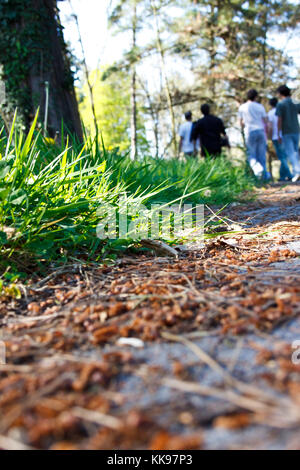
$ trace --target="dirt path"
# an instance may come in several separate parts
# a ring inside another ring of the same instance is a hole
[[[241,232],[209,240],[204,247],[181,253],[178,259],[159,258],[150,253],[142,256],[126,256],[114,266],[83,270],[74,265],[27,290],[20,301],[1,298],[0,323],[7,349],[7,364],[0,366],[0,448],[91,449],[227,449],[237,448],[300,449],[300,366],[292,362],[292,343],[300,338],[300,186],[288,185],[261,190],[257,200],[246,205],[234,204],[226,209],[225,215],[243,228]]]

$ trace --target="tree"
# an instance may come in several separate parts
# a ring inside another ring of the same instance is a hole
[[[155,91],[160,95],[163,95],[163,99],[166,104],[169,115],[167,118],[169,122],[168,128],[169,130],[167,138],[168,142],[166,148],[173,148],[173,156],[177,155],[176,132],[176,119],[172,102],[172,93],[171,89],[172,85],[169,79],[168,74],[165,51],[164,35],[165,17],[167,14],[167,8],[173,5],[171,0],[132,0],[128,1],[120,0],[116,0],[112,2],[112,10],[110,16],[110,21],[112,25],[117,26],[116,33],[125,32],[129,32],[132,37],[131,49],[125,53],[122,60],[112,68],[112,70],[120,68],[123,70],[130,70],[132,78],[131,92],[132,112],[132,123],[134,123],[135,100],[139,92],[144,92],[144,97],[146,104],[145,109],[148,113],[153,123],[153,129],[155,144],[155,154],[158,155],[159,140],[159,114],[158,107],[151,98],[145,82],[145,77],[138,76],[137,71],[138,66],[144,64],[144,60],[156,56],[160,67],[160,89]],[[146,31],[149,37],[148,42],[144,40],[142,46],[137,39],[137,33],[143,30]],[[134,126],[132,126],[131,137],[132,141],[131,148],[134,155]],[[141,88],[136,87],[138,82]]]
[[[151,9],[154,19],[155,30],[156,36],[156,45],[158,53],[160,58],[161,66],[161,70],[164,82],[167,101],[170,114],[171,122],[172,137],[172,141],[174,149],[174,153],[177,157],[176,125],[175,116],[172,101],[171,90],[166,68],[165,55],[163,44],[161,37],[160,21],[159,12],[159,8],[155,1],[156,0],[150,0]]]
[[[112,10],[109,16],[110,24],[113,26],[117,26],[119,32],[129,31],[131,35],[131,46],[129,51],[127,51],[128,63],[131,75],[131,135],[131,158],[136,160],[137,156],[137,77],[136,64],[138,55],[137,36],[140,27],[140,23],[142,16],[138,10],[139,5],[142,3],[141,0],[130,0],[125,2],[124,0],[117,0],[112,3]]]
[[[191,98],[197,92],[200,100],[214,103],[219,111],[229,121],[235,116],[237,105],[244,100],[246,90],[255,87],[264,94],[272,93],[279,81],[287,81],[290,62],[282,49],[276,48],[270,44],[269,37],[271,33],[293,30],[296,26],[299,13],[299,8],[293,1],[281,2],[274,0],[178,0],[177,4],[186,12],[174,25],[174,30],[177,34],[177,39],[174,43],[174,48],[180,56],[189,61],[197,83]]]
[[[87,63],[86,58],[83,42],[80,30],[79,22],[78,17],[73,8],[71,0],[68,0],[68,2],[72,11],[72,16],[75,22],[78,34],[78,38],[81,50],[82,56],[82,66],[86,84],[88,88],[90,101],[91,109],[93,116],[95,131],[97,139],[98,137],[98,128],[96,115],[95,110],[95,101],[93,87],[89,79],[89,71]]]
[[[50,137],[61,131],[62,120],[68,131],[82,138],[81,124],[75,95],[73,79],[68,52],[63,37],[63,29],[60,23],[56,0],[16,0],[12,1],[0,0],[0,51],[1,79],[5,82],[6,96],[5,101],[1,107],[3,116],[8,123],[16,106],[25,128],[28,128],[38,107],[40,108],[40,116],[48,116],[46,122]],[[48,109],[46,103],[46,93],[49,92]]]
[[[292,0],[281,2],[273,0],[137,0],[137,26],[140,38],[144,38],[143,45],[141,40],[124,55],[122,60],[114,66],[115,70],[132,70],[133,66],[138,72],[139,93],[144,95],[145,109],[152,123],[155,145],[155,154],[162,153],[160,149],[164,146],[164,154],[175,155],[176,131],[178,121],[187,107],[199,113],[199,103],[207,101],[214,106],[216,112],[221,114],[227,125],[232,126],[236,120],[237,107],[244,99],[248,88],[256,87],[266,98],[273,93],[279,83],[288,80],[292,63],[285,53],[284,48],[271,45],[270,38],[273,33],[295,31],[299,16],[300,7]],[[114,16],[120,27],[119,31],[133,31],[130,10],[133,1],[115,0],[118,6],[114,11]],[[155,63],[160,61],[160,77],[154,71]],[[151,68],[154,73],[150,76],[142,70]],[[180,71],[179,62],[182,66]]]
[[[136,66],[134,62],[132,65],[131,90],[131,158],[136,160],[137,156],[137,111],[136,94],[137,88],[136,83],[137,79]],[[132,51],[135,51],[137,46],[137,20],[138,22],[137,13],[137,1],[133,0],[132,3]]]
[[[97,126],[102,135],[105,147],[109,150],[117,148],[122,152],[129,152],[131,143],[130,134],[131,121],[130,116],[131,101],[130,90],[130,83],[131,79],[126,72],[122,71],[106,74],[107,68],[90,72],[89,80],[93,87],[95,99],[94,103]],[[87,132],[95,138],[94,118],[89,101],[89,93],[87,81],[78,91],[80,112]],[[146,131],[143,119],[141,108],[137,100],[136,116],[137,122],[136,126],[137,140],[137,147],[140,153],[149,153],[149,148],[146,137]]]

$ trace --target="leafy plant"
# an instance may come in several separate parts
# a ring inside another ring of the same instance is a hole
[[[100,207],[109,205],[116,208],[117,213],[125,211],[128,206],[134,208],[142,204],[150,209],[151,203],[192,202],[197,204],[207,202],[228,202],[236,198],[246,189],[251,189],[252,182],[245,176],[243,167],[234,167],[226,159],[182,162],[175,160],[159,160],[147,157],[138,161],[133,161],[115,151],[109,152],[88,137],[83,145],[63,139],[60,143],[46,139],[35,130],[37,115],[27,136],[15,127],[16,116],[9,137],[0,134],[0,243],[2,274],[10,265],[12,275],[19,272],[24,273],[51,262],[60,263],[73,259],[96,260],[112,252],[121,251],[131,243],[130,236],[123,240],[99,240],[96,235],[96,229],[101,217],[99,211]]]

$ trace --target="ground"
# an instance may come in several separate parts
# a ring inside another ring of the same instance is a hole
[[[52,273],[48,278],[26,288],[20,301],[2,296],[0,307],[0,324],[6,345],[7,363],[0,366],[0,448],[11,449],[300,449],[300,366],[293,342],[300,339],[300,259],[300,185],[274,185],[258,191],[256,200],[250,203],[230,205],[222,214],[235,230],[229,236],[220,235],[180,251],[178,258],[157,257],[153,252],[142,255],[128,254],[111,266],[84,268],[74,265]]]

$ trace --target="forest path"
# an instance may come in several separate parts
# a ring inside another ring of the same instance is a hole
[[[26,297],[19,301],[2,298],[0,306],[0,320],[7,353],[7,365],[0,365],[0,448],[117,449],[165,449],[300,448],[300,367],[292,359],[294,341],[300,341],[300,185],[274,186],[259,191],[256,201],[245,204],[232,204],[222,214],[243,227],[241,232],[209,240],[204,247],[182,253],[178,259],[158,258],[152,254],[127,256],[119,260],[116,265],[84,270],[74,266],[27,290]]]

